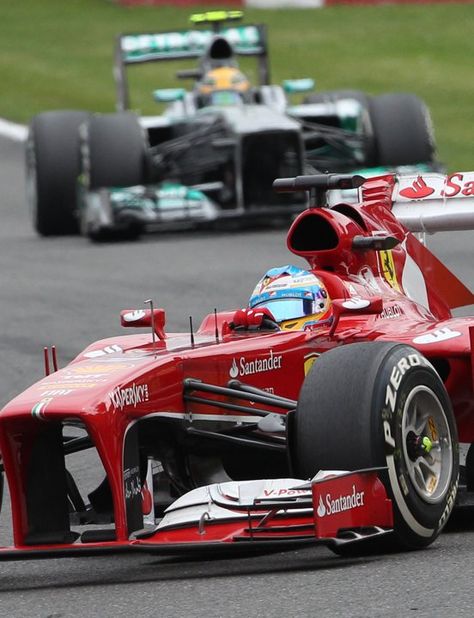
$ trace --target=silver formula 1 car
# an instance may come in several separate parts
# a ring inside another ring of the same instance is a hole
[[[290,218],[306,206],[306,194],[276,195],[272,190],[272,179],[316,170],[343,171],[377,168],[376,173],[389,168],[409,172],[437,170],[434,141],[429,111],[423,102],[413,94],[389,94],[371,97],[359,91],[347,90],[308,94],[301,104],[293,104],[293,96],[313,89],[313,79],[286,80],[282,85],[271,85],[265,26],[227,23],[241,17],[241,12],[220,12],[194,16],[193,21],[205,27],[172,32],[121,34],[117,39],[114,71],[117,87],[117,113],[95,115],[78,111],[49,111],[32,118],[27,146],[28,185],[35,229],[43,236],[80,232],[92,238],[139,235],[142,231],[233,220],[269,223],[280,217]],[[198,58],[198,68],[178,71],[177,77],[195,80],[191,89],[170,88],[154,90],[155,101],[168,104],[161,115],[141,116],[131,111],[126,68],[145,62]],[[238,67],[237,56],[256,57],[259,84],[253,87]]]

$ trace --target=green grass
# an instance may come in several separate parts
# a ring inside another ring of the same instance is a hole
[[[318,89],[357,88],[374,94],[393,91],[413,91],[428,103],[434,120],[440,157],[452,169],[471,169],[474,165],[472,153],[474,141],[474,83],[472,69],[474,54],[474,4],[449,4],[430,5],[386,5],[378,7],[335,7],[311,10],[247,10],[245,20],[263,22],[269,25],[272,81],[279,82],[284,78],[310,76],[316,79]],[[2,0],[0,27],[0,116],[23,122],[42,110],[64,108],[110,111],[114,108],[115,94],[112,72],[113,37],[120,31],[147,31],[186,27],[190,9],[171,7],[123,8],[108,0]],[[175,85],[173,63],[161,63],[132,68],[130,75],[134,106],[145,112],[154,111],[150,92],[155,88]]]

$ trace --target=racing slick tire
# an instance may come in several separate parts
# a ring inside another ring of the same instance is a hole
[[[80,169],[79,142],[79,127],[87,120],[89,113],[80,111],[61,110],[44,112],[34,117],[30,123],[26,149],[26,171],[27,197],[32,215],[34,228],[41,236],[79,234],[78,202],[77,197],[77,181]]]
[[[147,158],[147,145],[144,132],[136,115],[130,112],[120,112],[111,114],[95,115],[90,118],[87,124],[83,141],[81,145],[83,181],[87,189],[92,190],[104,187],[127,187],[146,184]]]
[[[119,113],[96,115],[92,116],[86,126],[82,138],[81,148],[82,192],[99,189],[103,187],[128,187],[146,184],[150,167],[148,159],[148,146],[144,131],[140,125],[137,116],[129,111]],[[125,225],[118,228],[105,228],[97,230],[88,227],[83,221],[81,225],[82,232],[92,240],[98,242],[116,240],[135,240],[139,238],[143,230],[141,224],[136,221],[130,221],[130,225]]]
[[[301,478],[313,477],[319,470],[354,470],[377,467],[387,468],[378,473],[393,504],[394,526],[392,545],[397,549],[416,549],[429,545],[439,534],[448,519],[455,502],[459,473],[457,431],[449,397],[439,376],[426,358],[411,346],[388,342],[372,342],[344,345],[322,354],[315,362],[302,387],[290,435],[290,453],[295,473]]]
[[[375,164],[382,166],[399,166],[433,162],[435,153],[435,142],[432,121],[428,108],[424,102],[414,94],[404,93],[392,93],[373,97],[370,102],[370,115],[375,140],[376,158]]]

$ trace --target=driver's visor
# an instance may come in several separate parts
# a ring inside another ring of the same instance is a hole
[[[213,105],[220,106],[233,105],[238,104],[243,102],[241,96],[238,92],[231,90],[219,90],[214,92],[210,96],[210,104]]]
[[[270,311],[277,322],[303,317],[314,313],[314,303],[312,298],[302,299],[304,298],[275,298],[275,299],[265,301],[253,306],[254,310],[265,307]]]

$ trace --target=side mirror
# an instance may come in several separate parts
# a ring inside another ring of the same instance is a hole
[[[380,314],[383,309],[383,301],[382,297],[373,297],[370,299],[355,298],[343,299],[335,299],[332,304],[333,312],[333,321],[329,333],[331,337],[336,330],[341,316],[343,315],[360,314]]]
[[[292,79],[284,80],[282,84],[284,90],[287,94],[291,94],[308,92],[313,90],[315,86],[315,81],[311,78],[304,78],[300,79]]]
[[[186,91],[184,88],[165,88],[163,89],[158,89],[153,91],[153,97],[156,102],[163,103],[168,103],[180,100],[184,98]]]
[[[152,328],[160,340],[167,338],[164,331],[165,321],[165,312],[163,308],[153,309],[129,309],[121,311],[120,316],[122,327],[133,328],[142,328],[147,327]]]

